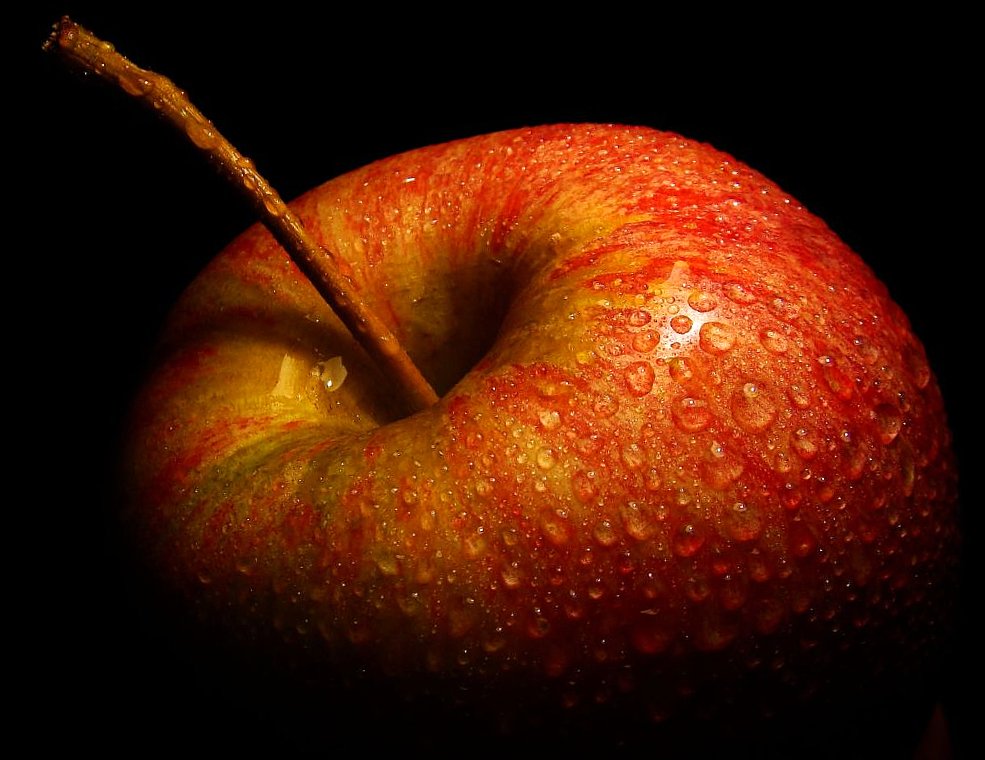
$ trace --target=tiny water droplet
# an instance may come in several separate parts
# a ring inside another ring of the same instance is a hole
[[[711,311],[718,305],[713,296],[706,292],[695,290],[688,295],[687,302],[689,306],[697,312],[704,313]]]
[[[638,397],[642,397],[650,393],[653,387],[655,375],[652,365],[647,362],[636,362],[631,364],[625,369],[624,374],[629,392],[633,395]]]
[[[724,354],[733,348],[736,339],[735,332],[731,326],[720,322],[705,322],[699,330],[699,345],[705,351],[714,355]]]
[[[683,315],[679,315],[672,318],[670,321],[671,326],[674,331],[679,334],[686,334],[693,327],[693,322],[690,317]]]

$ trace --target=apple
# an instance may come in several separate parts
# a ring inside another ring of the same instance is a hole
[[[290,204],[317,241],[345,262],[345,274],[384,320],[441,397],[432,407],[405,415],[388,382],[269,233],[257,225],[233,241],[191,284],[169,317],[155,368],[136,402],[125,452],[126,521],[161,586],[222,642],[293,673],[315,693],[332,693],[333,705],[389,705],[436,742],[432,713],[453,717],[483,744],[545,736],[577,746],[653,746],[812,725],[804,744],[819,743],[902,696],[922,695],[947,629],[958,546],[955,465],[940,390],[908,320],[867,266],[825,224],[761,174],[706,145],[644,127],[563,124],[494,133],[402,153],[329,181]]]

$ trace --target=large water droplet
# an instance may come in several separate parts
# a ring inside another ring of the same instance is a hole
[[[674,357],[668,364],[668,368],[671,378],[679,383],[684,384],[693,379],[695,374],[694,370],[689,360],[684,357]]]
[[[734,392],[731,402],[731,410],[736,423],[745,431],[751,433],[759,433],[769,428],[776,416],[776,409],[760,382],[750,381]]]
[[[687,301],[689,306],[697,312],[704,313],[711,311],[716,307],[717,303],[713,296],[707,292],[695,290],[688,295]]]
[[[800,458],[806,461],[810,461],[817,455],[819,448],[815,435],[811,430],[805,427],[796,429],[791,437],[791,447]]]
[[[768,329],[760,332],[759,338],[762,345],[769,351],[776,354],[781,354],[787,351],[789,344],[787,338],[781,333],[774,330]]]
[[[743,502],[736,502],[725,514],[725,524],[728,535],[735,540],[741,542],[750,541],[758,538],[762,530],[762,520],[757,510]]]
[[[676,426],[685,432],[699,432],[707,428],[715,418],[708,408],[707,403],[703,400],[691,397],[685,397],[674,404],[672,410],[672,417]]]
[[[727,298],[738,304],[746,305],[755,302],[757,299],[756,295],[739,283],[731,282],[722,287]]]
[[[188,122],[185,128],[186,133],[191,141],[198,147],[204,150],[210,149],[216,146],[218,142],[218,134],[214,128],[210,123],[193,119]]]
[[[655,378],[655,374],[652,365],[647,362],[635,362],[627,367],[624,374],[629,392],[633,395],[639,397],[645,396],[652,390]]]
[[[699,344],[702,349],[711,354],[716,355],[724,354],[733,348],[736,338],[735,331],[731,326],[721,322],[705,322],[699,330]]]
[[[788,535],[788,543],[791,553],[798,557],[802,558],[806,557],[813,552],[817,545],[817,541],[809,529],[801,522],[794,522],[790,527]]]
[[[566,518],[554,510],[548,509],[541,512],[540,523],[541,529],[548,541],[557,546],[562,546],[568,543],[572,534],[572,527]]]
[[[687,333],[693,327],[693,322],[691,318],[684,315],[680,315],[673,317],[670,321],[670,325],[675,332],[682,335]]]
[[[644,541],[651,537],[654,531],[654,524],[645,508],[635,501],[629,501],[621,506],[620,515],[624,529],[633,538],[639,541]]]
[[[560,414],[555,410],[542,410],[539,414],[539,419],[541,424],[545,429],[552,430],[560,426],[561,422]]]
[[[622,446],[620,452],[620,456],[623,463],[629,470],[638,470],[646,463],[646,456],[645,452],[637,442],[631,442]]]
[[[645,330],[634,335],[632,342],[632,346],[634,350],[640,353],[647,353],[653,350],[659,343],[659,335],[655,332],[651,330]]]
[[[578,500],[584,503],[590,501],[595,495],[596,491],[593,474],[579,469],[572,477],[572,489],[574,494]]]
[[[672,542],[672,548],[674,553],[679,557],[685,558],[693,556],[704,546],[705,538],[696,526],[690,524],[686,524],[677,531]]]
[[[840,369],[833,358],[827,355],[820,356],[818,360],[822,367],[822,371],[826,382],[831,391],[838,397],[844,400],[848,400],[852,397],[853,391],[853,385],[851,381]]]
[[[137,97],[149,94],[154,88],[153,82],[149,79],[139,74],[129,71],[121,73],[118,77],[118,82],[120,86],[127,94]]]
[[[647,311],[642,309],[638,309],[631,312],[628,319],[629,324],[634,327],[641,327],[649,323],[652,319],[651,314]]]
[[[610,520],[602,520],[596,526],[593,532],[593,536],[598,543],[605,547],[609,547],[615,544],[618,539],[618,534]]]
[[[343,362],[342,357],[336,356],[318,364],[316,367],[319,373],[319,377],[325,388],[330,392],[335,392],[341,387],[348,374]]]
[[[541,469],[548,470],[554,467],[556,463],[556,456],[554,450],[549,447],[544,447],[539,450],[536,457],[536,463]]]
[[[876,423],[879,433],[879,439],[882,444],[887,445],[893,442],[898,435],[902,427],[902,417],[899,411],[892,405],[883,403],[878,405],[873,412]]]

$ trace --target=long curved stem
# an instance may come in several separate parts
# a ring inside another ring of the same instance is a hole
[[[436,403],[437,395],[390,330],[357,293],[350,279],[341,272],[334,254],[319,245],[306,231],[301,221],[264,177],[258,173],[252,161],[239,152],[189,100],[186,94],[169,79],[155,72],[140,68],[115,51],[114,47],[64,16],[56,25],[44,49],[56,53],[72,67],[98,76],[118,86],[152,109],[180,131],[207,156],[225,178],[240,189],[256,207],[263,222],[373,360],[393,379],[409,410],[417,411]]]

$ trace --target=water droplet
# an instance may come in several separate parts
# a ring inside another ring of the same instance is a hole
[[[487,479],[483,478],[477,480],[474,487],[477,495],[484,498],[492,492],[493,486]]]
[[[902,427],[902,417],[899,411],[891,405],[883,403],[878,405],[873,412],[879,433],[879,439],[882,444],[887,445],[893,442],[898,435]]]
[[[594,473],[589,473],[583,470],[578,470],[572,477],[572,486],[573,492],[577,499],[584,503],[588,502],[595,496],[596,490],[595,485],[593,481]]]
[[[685,397],[674,404],[672,410],[673,421],[683,432],[699,432],[705,429],[710,425],[714,418],[705,401],[691,397]]]
[[[716,307],[717,303],[713,296],[705,292],[696,290],[691,292],[688,296],[687,301],[689,306],[697,312],[704,313],[711,311]]]
[[[622,446],[620,453],[621,459],[624,465],[631,470],[637,470],[643,467],[646,461],[645,451],[635,441]]]
[[[204,150],[210,149],[216,146],[218,142],[218,134],[212,125],[209,122],[192,119],[186,124],[185,131],[191,141],[198,147]]]
[[[761,344],[769,351],[773,353],[780,354],[786,352],[789,344],[787,338],[782,334],[774,330],[762,330],[759,336]]]
[[[742,474],[744,467],[741,460],[729,452],[724,446],[716,442],[710,448],[710,457],[703,463],[702,470],[703,479],[710,488],[723,489],[735,482]]]
[[[539,414],[539,419],[541,424],[545,429],[552,430],[557,428],[561,423],[560,414],[555,410],[542,410]]]
[[[725,353],[733,348],[736,339],[735,332],[731,326],[720,322],[705,322],[699,330],[699,344],[702,349],[711,354],[718,355]]]
[[[795,383],[788,386],[787,395],[791,402],[798,408],[803,409],[810,407],[811,403],[811,397],[809,392],[800,385]]]
[[[343,363],[342,357],[337,356],[329,359],[316,365],[320,379],[326,389],[330,392],[335,392],[341,387],[347,376],[347,370]]]
[[[697,528],[691,524],[686,524],[677,531],[672,542],[672,547],[673,551],[678,557],[685,558],[695,555],[703,546],[705,542],[705,538]]]
[[[610,417],[618,411],[620,403],[617,397],[611,394],[604,393],[595,398],[593,405],[593,409],[596,419],[605,419]]]
[[[638,333],[633,337],[632,344],[633,349],[640,353],[647,353],[653,350],[659,343],[659,335],[651,330],[647,330]]]
[[[797,521],[792,523],[788,536],[788,543],[791,553],[795,556],[802,558],[806,557],[813,552],[817,545],[817,541],[809,529],[801,522]]]
[[[797,306],[780,297],[776,297],[768,303],[768,307],[769,311],[782,320],[788,322],[793,322],[799,317],[799,310]]]
[[[641,327],[649,323],[652,319],[651,315],[648,311],[641,309],[637,309],[630,313],[628,320],[629,324],[634,327]]]
[[[118,79],[119,85],[127,94],[137,97],[150,94],[154,87],[153,81],[141,75],[134,72],[127,71],[119,74]]]
[[[634,648],[641,654],[658,654],[667,650],[674,638],[673,629],[658,619],[644,619],[633,625],[630,634],[630,640]]]
[[[911,344],[906,347],[903,352],[903,357],[905,366],[908,373],[919,389],[923,390],[928,386],[931,376],[931,372],[923,351],[919,346]]]
[[[865,364],[872,365],[879,359],[879,352],[878,348],[868,341],[864,336],[856,335],[853,339],[853,344],[862,360]]]
[[[266,210],[273,216],[278,218],[284,216],[287,212],[287,207],[283,200],[275,193],[265,193],[263,197],[263,203]]]
[[[817,455],[819,448],[818,444],[812,432],[808,428],[802,427],[796,430],[791,437],[791,447],[800,458],[806,461],[810,461]]]
[[[741,542],[750,541],[758,538],[762,530],[762,520],[758,512],[743,502],[736,502],[725,516],[725,524],[728,535],[735,540]]]
[[[550,632],[550,622],[545,618],[541,616],[537,616],[530,621],[527,627],[527,631],[530,637],[536,639],[544,638]]]
[[[671,326],[674,331],[679,334],[686,334],[693,327],[693,322],[690,317],[683,315],[679,315],[672,318],[670,321]]]
[[[645,510],[640,504],[634,501],[630,501],[620,506],[620,515],[624,529],[633,538],[639,541],[645,541],[653,535],[654,529],[654,524]]]
[[[695,374],[694,369],[690,361],[684,357],[674,357],[668,364],[668,368],[671,378],[679,383],[684,384],[693,379]]]
[[[843,400],[848,400],[852,397],[853,391],[853,386],[851,381],[838,367],[834,359],[828,355],[820,356],[818,360],[822,367],[822,371],[826,382],[831,391],[838,397]]]
[[[759,433],[769,428],[776,416],[776,410],[768,395],[764,390],[762,384],[757,382],[747,382],[733,394],[731,402],[731,410],[736,423],[745,431],[751,433]]]
[[[618,539],[618,535],[610,520],[602,520],[596,526],[593,532],[595,540],[601,545],[605,547],[609,547],[615,544]]]
[[[625,370],[624,374],[629,392],[633,395],[639,397],[645,396],[652,390],[655,378],[655,374],[652,365],[647,362],[636,362],[629,365]]]
[[[723,290],[727,298],[738,304],[746,305],[755,302],[757,299],[756,295],[739,283],[731,282],[724,285]]]
[[[536,457],[536,464],[542,469],[547,470],[553,468],[556,463],[556,456],[554,450],[548,447],[546,447],[539,450]]]
[[[501,571],[501,578],[505,587],[509,589],[516,589],[522,584],[522,576],[516,563],[512,564],[507,566]]]

